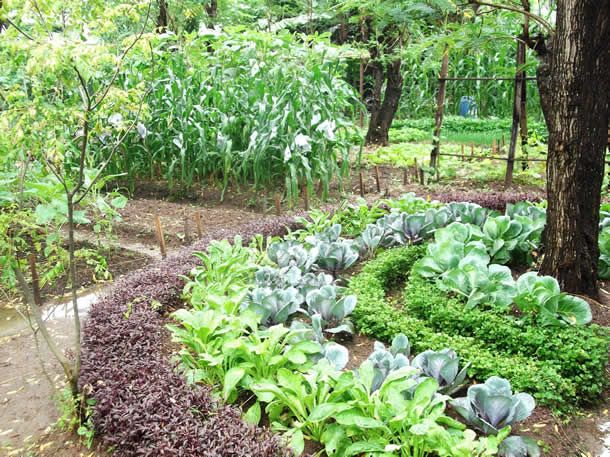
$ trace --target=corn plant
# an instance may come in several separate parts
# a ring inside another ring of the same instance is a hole
[[[141,131],[146,133],[127,145],[125,152],[114,164],[114,171],[126,172],[132,177],[156,177],[158,173],[169,182],[170,187],[178,183],[188,187],[206,178],[217,180],[224,191],[231,185],[254,185],[256,189],[284,186],[288,200],[295,201],[303,184],[311,191],[318,182],[324,197],[328,195],[331,181],[345,176],[348,170],[348,153],[358,137],[349,116],[359,103],[351,87],[340,78],[341,63],[328,57],[328,47],[321,41],[301,45],[289,35],[272,35],[259,32],[238,32],[219,35],[210,45],[210,37],[196,38],[186,42],[171,41],[163,45],[179,48],[182,52],[164,54],[158,68],[153,89],[147,101],[151,115]],[[208,46],[214,49],[214,53],[207,53]]]

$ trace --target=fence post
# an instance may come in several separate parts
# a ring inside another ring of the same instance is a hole
[[[165,242],[164,235],[160,219],[158,215],[155,215],[155,219],[154,220],[157,238],[159,245],[162,258],[165,259],[167,254]]]
[[[280,216],[281,214],[281,198],[280,194],[275,193],[275,208],[276,216]]]
[[[521,103],[523,86],[522,81],[524,77],[523,67],[525,63],[525,45],[522,41],[518,41],[517,48],[517,70],[515,80],[513,115],[513,119],[510,142],[507,160],[507,166],[505,180],[505,187],[507,188],[512,185],[514,165],[515,155],[521,115]]]
[[[374,169],[375,173],[376,188],[378,193],[382,192],[381,191],[381,183],[380,176],[379,167],[376,165]]]
[[[448,75],[448,71],[449,53],[448,48],[446,45],[442,60],[439,82],[439,91],[437,97],[437,108],[435,118],[435,127],[433,137],[433,147],[430,160],[430,166],[434,168],[438,167],[438,159],[440,152],[440,138],[442,126],[446,92],[446,79]]]
[[[309,202],[308,187],[306,182],[303,182],[302,185],[302,194],[304,202],[304,207],[305,211],[309,211]]]
[[[520,123],[520,130],[522,153],[526,159],[528,156],[527,151],[528,139],[527,101],[527,79],[524,77],[521,82],[522,85]],[[526,15],[524,18],[523,34],[525,43],[529,41],[529,17]],[[524,171],[529,167],[529,163],[526,161],[522,161],[522,170]],[[525,55],[523,61],[525,65]]]
[[[195,214],[195,219],[197,234],[199,239],[203,237],[202,217],[201,213],[202,212],[198,210]]]

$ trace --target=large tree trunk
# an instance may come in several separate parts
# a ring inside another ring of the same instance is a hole
[[[541,272],[556,277],[565,291],[597,296],[598,227],[606,139],[609,116],[608,95],[610,91],[610,0],[557,0],[557,29],[547,49],[538,49],[542,54],[542,62],[539,68],[539,86],[544,114],[549,131],[549,146],[547,168],[548,221],[543,237],[544,253]]]
[[[389,140],[389,130],[398,108],[403,86],[403,79],[401,71],[401,61],[399,58],[388,63],[385,73],[386,87],[382,102],[380,98],[381,89],[383,82],[383,70],[378,68],[375,73],[376,77],[375,82],[374,98],[371,107],[371,115],[368,129],[366,137],[366,144],[374,144],[387,145]],[[381,67],[381,63],[377,63],[378,66]]]

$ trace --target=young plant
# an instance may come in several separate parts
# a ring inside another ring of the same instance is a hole
[[[475,225],[482,227],[490,214],[490,211],[474,203],[464,202],[456,203],[458,202],[451,202],[446,207],[452,215],[454,221]]]
[[[503,429],[528,418],[531,414],[535,407],[535,402],[532,396],[526,393],[513,394],[509,381],[492,375],[485,383],[472,386],[468,389],[467,396],[452,400],[451,405],[468,423],[484,433],[496,435]]]
[[[345,391],[350,389],[350,384],[346,382],[338,383],[338,379],[352,376],[351,372],[340,373],[335,370],[327,363],[321,362],[306,373],[280,368],[277,372],[275,382],[259,382],[250,386],[251,390],[256,394],[259,401],[267,403],[266,409],[273,430],[284,433],[289,442],[290,446],[298,456],[304,451],[304,439],[322,442],[328,423],[332,418],[324,413],[329,410],[347,409],[349,407],[342,398]]]
[[[306,249],[301,243],[294,241],[284,241],[271,244],[268,249],[267,254],[270,260],[277,264],[280,268],[295,266],[303,272],[306,272],[310,270],[316,261],[318,256],[318,249],[314,247],[310,249]]]
[[[227,356],[225,345],[238,339],[247,331],[256,330],[258,323],[258,318],[250,313],[243,313],[238,316],[228,314],[220,310],[192,310],[180,309],[172,314],[172,318],[179,322],[180,326],[168,325],[173,341],[185,346],[178,353],[184,366],[187,379],[191,382],[205,382],[206,384],[217,385],[223,382],[226,373],[234,364]]]
[[[341,240],[339,241],[325,242],[325,241],[317,243],[318,255],[316,262],[316,266],[321,269],[330,273],[336,277],[339,272],[347,270],[350,267],[359,259],[357,248],[354,242],[350,240]]]
[[[425,211],[431,208],[435,208],[441,205],[436,201],[432,201],[419,197],[418,198],[414,192],[410,192],[405,194],[404,194],[397,199],[385,199],[381,202],[388,207],[392,213],[400,213],[413,214]]]
[[[226,240],[212,242],[208,248],[206,253],[198,252],[194,254],[203,264],[194,268],[191,273],[192,279],[187,282],[184,289],[184,293],[188,298],[192,306],[197,309],[204,309],[209,306],[210,300],[215,297],[233,297],[242,293],[250,283],[256,266],[252,260],[252,251],[248,248],[243,246],[241,238],[237,235],[232,244]]]
[[[426,217],[422,214],[417,214],[411,215],[404,213],[392,213],[380,219],[377,223],[380,227],[384,229],[385,235],[381,243],[385,247],[400,246],[410,244],[416,244],[422,242],[429,234],[430,223],[426,221]]]
[[[249,334],[225,343],[222,348],[226,358],[232,362],[232,368],[226,372],[223,381],[223,397],[226,401],[233,402],[237,396],[238,388],[250,389],[252,384],[267,382],[272,382],[281,370],[299,371],[306,371],[312,366],[314,356],[320,353],[322,349],[319,343],[302,339],[298,341],[298,334],[302,331],[297,329],[290,329],[282,325],[278,325],[265,329],[253,331]]]
[[[559,284],[555,278],[548,276],[540,276],[535,272],[529,272],[520,276],[516,282],[517,294],[514,299],[515,303],[522,311],[536,313],[539,321],[543,326],[585,325],[590,322],[592,318],[590,306],[585,300],[565,293],[561,293]]]
[[[372,224],[367,226],[360,236],[356,241],[360,255],[365,258],[369,258],[373,256],[375,252],[381,245],[385,232],[384,228],[374,224]]]
[[[470,365],[469,363],[459,369],[459,359],[454,351],[450,349],[444,349],[440,351],[427,350],[417,355],[411,362],[411,366],[420,369],[423,375],[435,379],[439,386],[439,392],[446,395],[451,395],[458,391],[463,387],[467,373],[467,370]]]
[[[492,264],[486,267],[480,264],[466,263],[463,259],[457,267],[445,273],[438,282],[440,288],[462,295],[467,301],[467,307],[474,307],[483,304],[487,304],[500,309],[507,309],[513,301],[516,294],[516,287],[509,268],[501,265]]]
[[[306,295],[307,311],[310,316],[320,315],[325,331],[329,333],[336,333],[345,332],[351,334],[354,332],[353,325],[348,318],[355,308],[356,304],[356,297],[352,295],[345,296],[341,298],[337,298],[337,288],[333,286],[324,286],[317,290],[313,290]]]
[[[393,338],[392,344],[389,350],[380,342],[375,342],[374,346],[374,350],[365,362],[371,365],[374,373],[372,380],[371,391],[373,392],[379,389],[390,373],[405,367],[409,367],[410,344],[408,339],[404,334],[400,334]]]
[[[364,199],[360,199],[357,204],[353,205],[346,203],[341,206],[332,216],[331,221],[335,224],[341,224],[342,228],[342,233],[349,237],[356,237],[361,234],[370,224],[373,224],[386,213],[386,212],[377,201],[369,206],[369,205]]]
[[[258,287],[254,289],[248,296],[247,300],[242,305],[242,309],[251,311],[257,314],[260,318],[261,325],[266,326],[286,323],[288,319],[298,312],[305,312],[300,307],[304,302],[304,298],[295,287],[289,287],[285,289],[272,289],[267,287],[263,288]]]

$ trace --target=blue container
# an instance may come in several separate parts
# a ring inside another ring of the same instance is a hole
[[[477,117],[477,106],[475,98],[472,96],[464,96],[460,98],[459,111],[459,115],[465,117]]]

